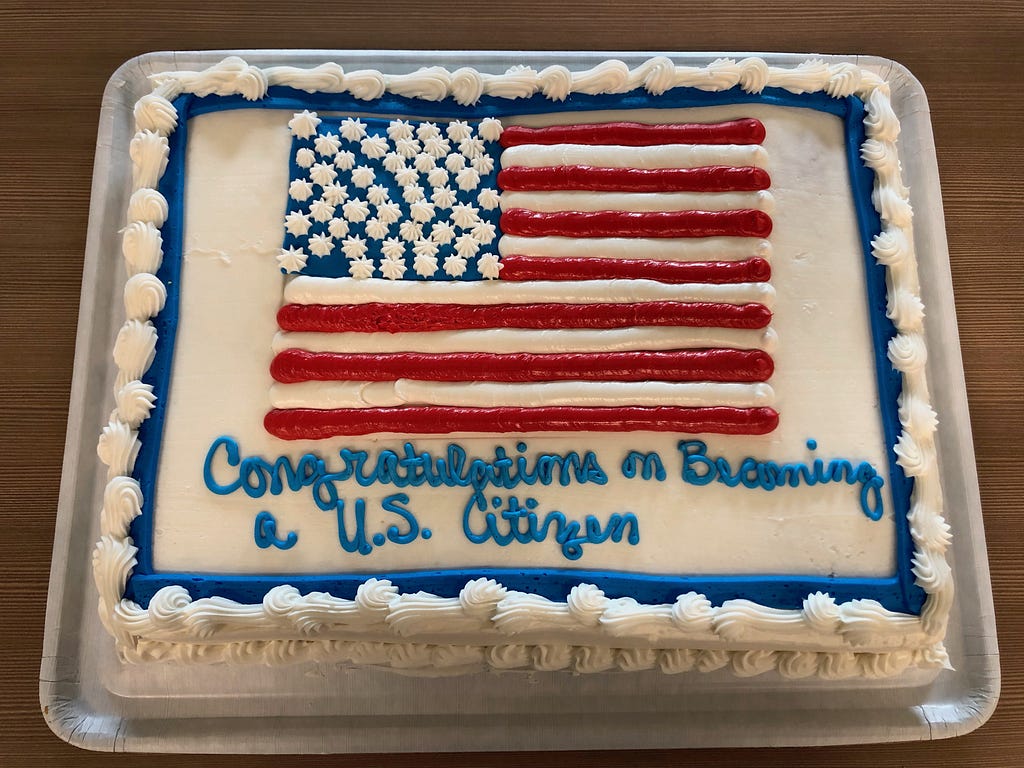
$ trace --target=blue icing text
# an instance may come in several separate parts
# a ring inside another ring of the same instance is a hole
[[[795,487],[840,482],[860,486],[860,506],[865,515],[874,522],[882,518],[884,511],[881,491],[885,481],[870,463],[863,461],[855,466],[850,460],[841,458],[833,459],[827,463],[816,457],[811,463],[763,461],[750,457],[744,458],[735,472],[727,458],[707,456],[707,443],[697,440],[679,441],[678,448],[682,456],[682,480],[688,484],[702,486],[716,481],[731,487],[742,485],[748,488],[758,488],[769,491],[781,486]],[[815,440],[807,440],[807,448],[813,451],[818,447]]]

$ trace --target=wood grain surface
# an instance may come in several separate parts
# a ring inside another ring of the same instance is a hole
[[[1,70],[4,94],[0,104],[0,594],[0,765],[236,765],[240,758],[93,754],[71,748],[50,733],[39,711],[37,686],[47,585],[70,384],[96,128],[101,95],[110,73],[131,56],[154,50],[277,48],[691,50],[745,50],[876,54],[901,61],[922,81],[929,97],[938,155],[994,591],[1002,658],[1003,692],[995,716],[976,733],[950,741],[843,748],[656,752],[338,757],[338,765],[438,766],[651,765],[1011,766],[1024,764],[1024,599],[1020,514],[1024,354],[1024,261],[1021,226],[1024,215],[1021,84],[1024,80],[1024,6],[1021,2],[935,3],[732,2],[564,3],[530,0],[509,4],[404,2],[283,4],[250,6],[234,2],[202,3],[186,9],[157,2],[131,7],[110,3],[0,3]],[[282,758],[254,756],[241,765],[281,765]],[[286,765],[321,764],[324,758],[287,758]]]

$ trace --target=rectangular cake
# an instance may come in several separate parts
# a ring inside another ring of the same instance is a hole
[[[684,67],[658,56],[633,69],[614,59],[582,72],[539,61],[501,73],[431,67],[409,72],[253,66],[234,56],[206,70],[162,72],[136,106],[130,202],[123,237],[125,322],[114,343],[115,407],[98,446],[108,470],[95,563],[100,615],[126,662],[271,663],[322,661],[449,674],[482,669],[712,671],[834,679],[893,676],[911,667],[948,667],[943,641],[953,593],[925,367],[926,351],[909,201],[897,153],[899,126],[884,79],[853,64],[810,60],[788,69],[752,57]]]

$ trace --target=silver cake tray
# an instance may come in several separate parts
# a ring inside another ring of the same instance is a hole
[[[915,212],[915,241],[920,262],[934,405],[943,422],[937,436],[947,518],[955,531],[951,555],[957,598],[951,614],[947,644],[954,671],[908,674],[890,681],[788,681],[773,673],[742,680],[725,671],[668,676],[653,672],[574,676],[567,673],[483,673],[449,678],[412,677],[386,671],[311,664],[280,667],[121,665],[96,613],[97,595],[91,573],[91,553],[98,536],[104,474],[94,447],[112,408],[112,342],[124,317],[120,295],[124,281],[118,232],[124,222],[130,173],[127,149],[133,129],[132,106],[147,89],[147,75],[158,71],[205,68],[233,52],[148,53],[126,63],[109,79],[101,109],[62,481],[53,552],[40,679],[40,703],[51,730],[71,744],[93,750],[161,752],[257,752],[280,753],[679,748],[686,747],[843,744],[945,738],[967,733],[985,722],[997,704],[1000,678],[992,598],[934,146],[926,96],[919,82],[899,63],[876,57],[821,56],[828,61],[850,61],[876,72],[891,83],[893,107],[902,123],[901,156]],[[633,67],[651,56],[645,53],[531,52],[246,51],[252,64],[310,66],[331,59],[350,69],[370,67],[397,73],[432,65],[499,71],[520,62],[555,62],[583,69],[615,56]],[[776,65],[797,65],[808,55],[755,54]],[[726,54],[668,54],[680,64],[698,64]]]

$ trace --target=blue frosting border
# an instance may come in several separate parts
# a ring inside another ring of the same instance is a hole
[[[403,592],[427,591],[442,596],[455,596],[468,580],[481,577],[497,579],[507,587],[561,600],[580,582],[595,583],[611,597],[630,596],[644,603],[672,602],[680,592],[702,591],[713,604],[742,597],[774,608],[799,608],[807,594],[823,590],[838,600],[874,599],[890,610],[919,615],[926,596],[911,574],[913,546],[906,516],[913,484],[897,463],[894,447],[900,431],[896,404],[903,382],[887,358],[887,345],[896,330],[886,315],[885,268],[871,256],[871,239],[881,231],[881,221],[870,200],[875,174],[860,161],[859,150],[865,139],[863,102],[855,96],[837,99],[823,93],[797,94],[770,87],[760,94],[749,94],[737,88],[714,93],[683,87],[655,97],[641,90],[619,95],[573,95],[557,106],[541,95],[515,101],[486,97],[470,108],[451,101],[429,102],[389,95],[370,103],[342,94],[312,94],[285,87],[271,87],[266,98],[252,103],[239,96],[180,96],[173,102],[180,118],[177,129],[169,136],[169,163],[158,189],[170,203],[170,215],[161,230],[165,254],[157,275],[167,288],[166,308],[153,320],[159,339],[155,360],[143,378],[159,394],[154,410],[140,428],[141,447],[133,472],[143,491],[143,513],[132,522],[130,533],[138,547],[137,564],[125,587],[125,597],[145,607],[158,589],[170,585],[183,585],[193,598],[220,596],[246,603],[260,602],[267,591],[285,580],[302,592],[325,591],[342,598],[352,598],[359,585],[369,577],[388,578]],[[567,569],[500,569],[486,568],[316,575],[229,575],[154,572],[152,560],[153,514],[160,446],[167,403],[180,298],[186,145],[189,118],[221,110],[258,108],[457,118],[579,110],[695,107],[753,103],[813,109],[833,114],[844,121],[847,160],[862,244],[883,431],[887,446],[890,484],[896,519],[896,574],[883,578],[812,577],[792,575],[690,576]]]

